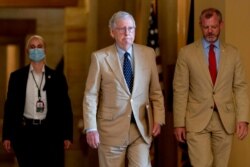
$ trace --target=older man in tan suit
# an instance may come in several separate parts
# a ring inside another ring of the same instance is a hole
[[[93,148],[98,148],[99,161],[100,167],[121,167],[125,166],[125,157],[127,156],[129,166],[150,167],[149,149],[152,140],[152,136],[156,136],[160,133],[161,125],[165,123],[165,119],[163,97],[159,82],[155,59],[154,49],[133,43],[135,35],[135,23],[134,19],[129,13],[120,11],[114,14],[109,21],[110,34],[114,38],[115,44],[95,52],[92,55],[91,63],[86,84],[85,95],[83,103],[83,110],[85,130],[88,144]]]
[[[233,134],[235,131],[239,139],[244,139],[248,133],[249,111],[249,103],[247,85],[245,78],[245,72],[237,49],[231,45],[224,43],[218,39],[223,23],[221,13],[216,9],[210,8],[202,11],[200,18],[200,26],[203,34],[203,38],[181,49],[177,60],[174,78],[174,124],[176,137],[179,142],[183,142],[187,141],[189,154],[192,166],[197,167],[227,167],[231,149]]]

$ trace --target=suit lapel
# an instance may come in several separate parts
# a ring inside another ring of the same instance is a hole
[[[27,65],[23,70],[22,75],[21,73],[22,77],[20,77],[22,80],[20,83],[21,90],[20,91],[22,95],[24,101],[26,98],[26,94],[27,84],[29,73],[30,65]],[[23,104],[25,104],[24,102]]]
[[[206,59],[205,58],[204,53],[205,55],[204,50],[202,44],[203,43],[200,40],[196,43],[197,51],[200,53],[196,54],[193,55],[197,55],[197,58],[201,67],[204,72],[205,76],[209,81],[212,87],[213,85],[213,84],[210,74],[208,66],[208,63]]]
[[[109,65],[115,76],[120,83],[129,94],[130,94],[130,92],[126,84],[126,82],[124,78],[120,62],[119,57],[119,56],[115,47],[115,45],[113,45],[107,54],[106,60],[108,65]]]
[[[47,91],[49,84],[50,86],[50,80],[51,82],[52,75],[51,71],[48,66],[45,65],[45,86],[44,84],[43,90],[46,90]]]
[[[220,53],[220,57],[219,64],[217,72],[217,77],[215,85],[216,86],[219,81],[222,74],[223,70],[225,66],[226,59],[225,52],[225,48],[223,43],[221,43],[220,46],[220,51],[221,49]]]
[[[141,72],[141,68],[143,68],[143,65],[141,63],[145,61],[143,56],[141,56],[141,53],[139,51],[137,46],[135,45],[137,44],[133,44],[133,48],[134,62],[134,79],[133,88],[133,92],[136,92],[137,88],[141,85],[137,85],[140,84],[140,80],[142,80],[141,77],[143,77]]]

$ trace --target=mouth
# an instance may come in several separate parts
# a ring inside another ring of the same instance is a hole
[[[208,35],[207,38],[212,39],[216,38],[215,37],[214,35]]]
[[[206,36],[210,37],[214,37],[214,34],[209,34]]]

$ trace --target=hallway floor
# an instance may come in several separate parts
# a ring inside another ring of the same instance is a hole
[[[3,167],[18,167],[17,163],[16,165],[14,161],[14,163],[12,162],[0,162],[0,166]]]
[[[16,160],[17,159],[5,159],[7,158],[3,159],[3,154],[2,157],[0,159],[0,167],[18,167]]]
[[[0,167],[18,167],[18,165],[15,157],[14,154],[10,153],[8,153],[4,152],[2,145],[2,142],[0,142]]]

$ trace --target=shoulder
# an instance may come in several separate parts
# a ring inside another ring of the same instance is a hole
[[[53,78],[64,78],[65,77],[63,73],[63,72],[55,70],[56,69],[53,69],[50,67],[46,65],[45,66],[45,72],[46,78],[50,79]]]
[[[57,75],[58,72],[50,67],[46,65],[45,66],[45,74],[48,75]]]
[[[97,50],[93,52],[92,51],[91,57],[91,61],[100,61],[100,62],[105,60],[106,57],[110,56],[112,57],[117,54],[117,51],[115,46],[114,44],[109,46],[108,46],[104,48]]]
[[[178,53],[178,58],[176,59],[188,59],[193,57],[198,54],[202,54],[204,53],[203,50],[203,46],[201,40],[196,40],[198,41],[194,41],[194,42],[187,45],[181,48]]]
[[[156,53],[154,49],[150,47],[144,45],[138,44],[133,44],[133,45],[134,56],[143,57],[145,59],[155,59],[156,55]]]
[[[53,69],[47,65],[45,65],[45,71],[51,72],[55,72],[57,71]]]
[[[138,44],[134,43],[133,46],[134,49],[137,50],[142,50],[150,52],[153,52],[154,50],[154,49],[145,45]]]
[[[226,55],[227,59],[230,60],[235,61],[233,62],[242,61],[241,59],[242,59],[240,52],[238,49],[238,48],[231,44],[223,42],[221,42],[220,45],[220,50],[223,55]]]
[[[221,42],[220,45],[220,46],[223,52],[224,51],[231,51],[238,52],[238,48],[235,46],[231,44],[225,42]]]
[[[115,45],[114,44],[109,46],[108,46],[104,48],[97,50],[92,53],[92,55],[102,55],[107,54],[105,55],[112,53],[116,51]]]
[[[180,52],[186,51],[190,51],[198,49],[203,47],[202,44],[201,40],[196,40],[198,41],[194,41],[193,43],[188,44],[184,46],[180,49]]]
[[[22,77],[24,75],[28,74],[30,66],[31,65],[26,65],[26,66],[16,70],[12,72],[11,71],[11,76],[21,76]]]

